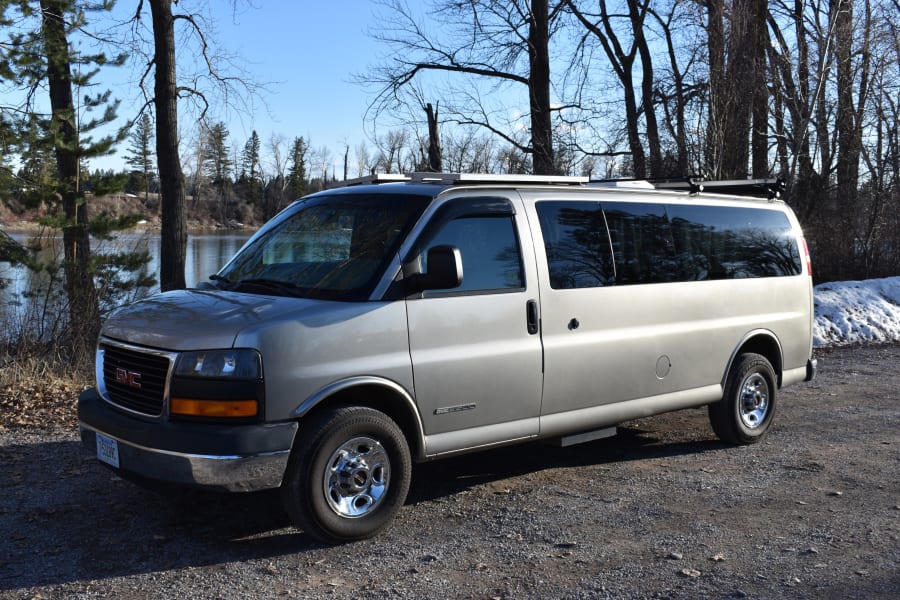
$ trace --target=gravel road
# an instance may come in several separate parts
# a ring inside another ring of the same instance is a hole
[[[408,502],[393,528],[376,539],[338,547],[321,546],[289,526],[276,493],[225,496],[192,492],[162,497],[116,478],[82,451],[72,422],[53,428],[13,427],[0,429],[0,598],[477,598],[899,598],[900,589],[900,344],[819,351],[820,375],[815,382],[792,387],[780,394],[775,428],[763,442],[753,447],[731,447],[716,441],[703,410],[684,411],[623,424],[615,438],[567,448],[531,444],[417,466]]]

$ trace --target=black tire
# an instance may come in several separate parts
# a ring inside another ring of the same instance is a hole
[[[409,448],[401,429],[386,414],[364,407],[344,407],[326,410],[302,422],[292,450],[281,489],[284,508],[295,524],[316,539],[328,543],[343,543],[372,537],[389,525],[405,501],[410,484],[412,465]]]
[[[776,407],[776,379],[773,367],[764,356],[753,353],[746,353],[738,356],[727,377],[723,398],[719,402],[709,405],[709,417],[713,430],[722,441],[742,445],[748,445],[760,441],[769,429],[773,421]]]

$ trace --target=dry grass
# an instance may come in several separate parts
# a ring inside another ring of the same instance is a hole
[[[33,348],[26,351],[17,348],[15,355],[11,356],[8,348],[0,350],[0,428],[38,427],[53,428],[71,428],[77,425],[76,405],[79,393],[93,384],[93,353],[83,352],[64,355],[55,347]]]

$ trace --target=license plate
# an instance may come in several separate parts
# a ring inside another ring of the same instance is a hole
[[[97,456],[99,460],[114,467],[119,468],[119,456],[117,440],[108,437],[100,433],[96,433],[96,438]]]

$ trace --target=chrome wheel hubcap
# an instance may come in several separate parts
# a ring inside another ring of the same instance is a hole
[[[750,429],[758,427],[764,422],[769,406],[769,387],[765,377],[758,373],[754,373],[745,379],[740,389],[740,417],[744,426]]]
[[[364,516],[376,508],[384,498],[389,485],[390,471],[390,462],[386,451],[377,440],[367,437],[357,437],[345,442],[332,454],[325,472],[323,482],[325,496],[331,509],[341,517],[355,518]]]

